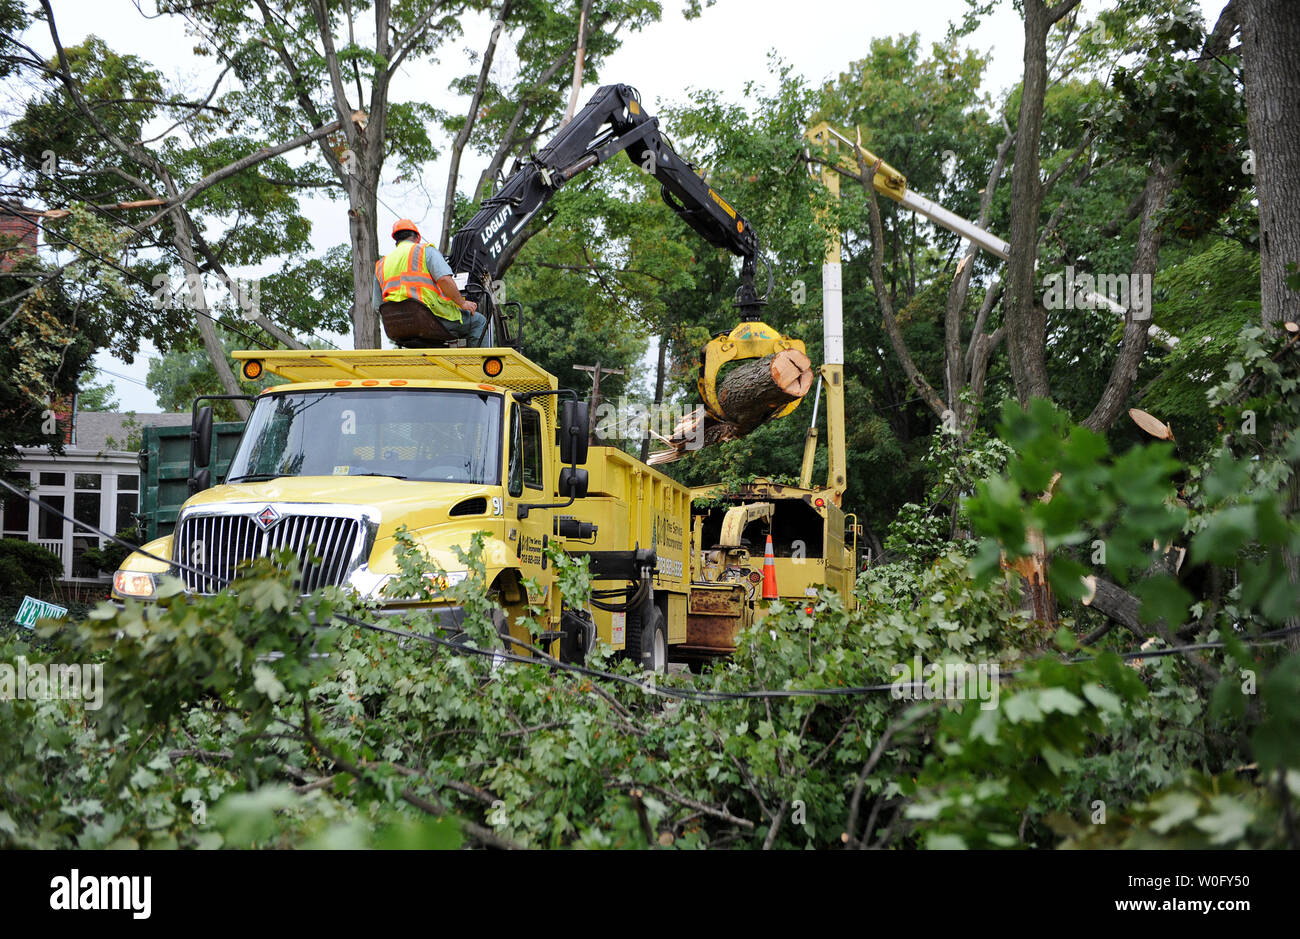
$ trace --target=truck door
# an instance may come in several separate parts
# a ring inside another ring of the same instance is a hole
[[[535,603],[545,606],[553,579],[553,570],[543,551],[551,539],[553,509],[531,509],[526,518],[518,518],[518,505],[553,502],[555,481],[547,478],[552,471],[546,445],[547,439],[544,430],[547,423],[544,415],[535,407],[513,401],[511,412],[509,447],[507,458],[507,527],[514,532],[514,546],[522,577],[532,579],[542,586],[545,595],[529,597]]]

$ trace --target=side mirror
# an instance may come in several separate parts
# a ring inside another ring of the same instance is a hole
[[[567,464],[582,464],[587,461],[589,444],[589,409],[587,403],[568,399],[563,402],[561,407],[560,434],[560,446],[561,462]]]
[[[572,467],[564,467],[560,473],[558,485],[559,495],[565,498],[582,498],[587,495],[589,482],[589,473],[584,469],[576,469]]]
[[[211,488],[211,475],[210,470],[206,468],[202,468],[189,478],[188,483],[188,491],[191,496],[206,489]]]
[[[206,467],[210,465],[213,428],[213,410],[210,405],[197,409],[190,433],[191,447],[191,462],[194,467]]]

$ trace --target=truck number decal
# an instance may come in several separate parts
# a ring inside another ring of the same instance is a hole
[[[492,514],[495,516],[501,516],[503,513],[502,499],[499,497],[492,497]]]

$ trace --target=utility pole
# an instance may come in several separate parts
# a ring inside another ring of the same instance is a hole
[[[589,442],[595,442],[595,432],[597,417],[597,413],[600,403],[600,383],[603,375],[625,375],[625,370],[605,368],[599,361],[593,365],[573,365],[573,369],[591,374],[592,388],[589,400]]]

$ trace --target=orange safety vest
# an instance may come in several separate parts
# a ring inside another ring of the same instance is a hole
[[[383,302],[395,302],[411,298],[420,300],[436,316],[454,322],[462,321],[462,310],[441,292],[434,278],[425,266],[424,243],[407,241],[400,244],[375,264]]]

